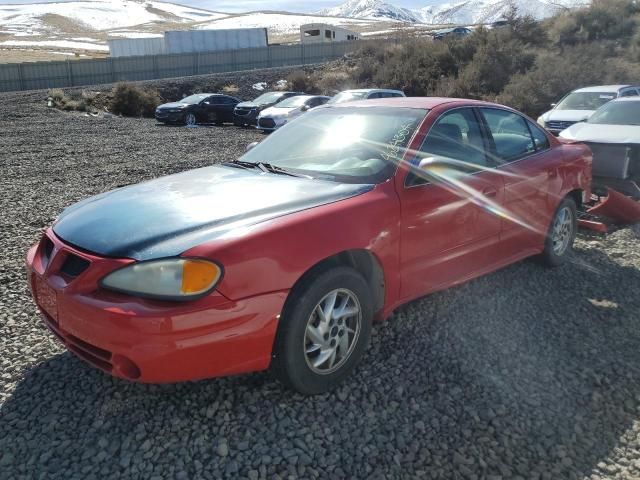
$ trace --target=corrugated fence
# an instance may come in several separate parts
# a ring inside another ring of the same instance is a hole
[[[16,64],[0,64],[0,92],[103,84],[121,81],[135,81],[269,68],[315,64],[331,61],[357,49],[368,43],[382,40],[365,40],[358,41],[303,45],[275,45],[267,47],[213,52],[157,55],[95,59],[24,63]]]

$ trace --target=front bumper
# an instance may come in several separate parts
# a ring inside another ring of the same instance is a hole
[[[101,289],[97,284],[106,274],[133,261],[129,259],[116,259],[97,257],[78,250],[63,242],[49,229],[40,242],[29,250],[26,261],[29,285],[45,324],[68,349],[86,362],[116,377],[148,383],[172,383],[263,370],[269,367],[277,324],[287,293],[283,291],[233,301],[216,292],[194,302],[163,302],[142,299]],[[79,261],[86,262],[84,269],[70,269],[67,264],[78,265]]]
[[[256,128],[263,131],[267,132],[271,132],[283,126],[287,122],[285,118],[262,117],[258,117],[257,122]]]
[[[236,108],[234,111],[234,124],[239,126],[243,126],[247,125],[249,126],[253,126],[257,125],[257,119],[259,115],[258,109],[254,108],[249,109],[245,108]]]
[[[184,116],[185,116],[184,112],[171,112],[155,111],[155,118],[158,122],[167,123],[179,123],[184,122]]]

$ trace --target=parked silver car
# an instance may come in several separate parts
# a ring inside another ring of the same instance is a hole
[[[629,85],[606,85],[604,86],[595,86],[578,89],[571,92],[564,97],[556,104],[552,104],[552,109],[546,112],[538,118],[538,123],[556,135],[567,128],[576,123],[585,121],[599,108],[606,103],[616,98],[631,96],[638,96],[640,93],[640,87]]]
[[[306,95],[299,95],[286,99],[279,103],[260,112],[257,122],[257,128],[265,132],[273,131],[306,112],[318,106],[323,105],[329,101],[330,97],[326,96]]]
[[[592,167],[593,171],[594,183],[611,187],[636,199],[640,199],[640,96],[625,98],[620,98],[607,103],[600,108],[585,122],[577,123],[560,133],[560,137],[585,143],[591,148],[593,155]]]

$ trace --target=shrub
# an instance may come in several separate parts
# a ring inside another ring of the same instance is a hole
[[[237,94],[239,91],[240,90],[238,86],[234,84],[230,84],[232,85],[225,85],[222,89],[223,92],[227,94]]]
[[[315,83],[315,79],[308,75],[303,71],[297,71],[292,73],[286,78],[288,87],[290,90],[302,92],[313,93],[317,93],[317,87]]]
[[[61,103],[65,97],[65,94],[63,90],[59,88],[53,88],[55,89],[50,89],[48,92],[49,97],[51,97],[54,102],[57,103]]]
[[[111,110],[115,113],[127,116],[153,116],[156,108],[162,101],[157,90],[151,89],[144,89],[128,83],[118,83],[113,89],[113,97],[111,103]]]
[[[354,87],[354,85],[351,79],[351,75],[345,71],[330,71],[321,75],[316,82],[319,92],[326,95],[332,95],[346,89],[350,89]]]

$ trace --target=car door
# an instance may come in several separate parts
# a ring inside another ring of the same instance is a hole
[[[403,299],[413,298],[464,281],[489,269],[499,261],[501,255],[496,245],[499,240],[501,226],[500,209],[503,198],[503,177],[490,165],[486,150],[487,146],[480,120],[473,108],[463,107],[449,110],[441,114],[427,133],[412,168],[401,185],[396,184],[401,202],[402,215],[401,273],[401,292]],[[420,159],[429,159],[430,165],[425,171],[415,168]]]
[[[561,181],[558,175],[558,168],[562,158],[552,149],[546,133],[535,124],[516,112],[495,107],[483,107],[479,109],[486,128],[489,141],[490,154],[504,178],[504,206],[506,211],[502,221],[501,241],[506,255],[517,255],[525,250],[538,248],[542,245],[551,218],[559,201],[551,193]]]
[[[199,113],[199,117],[202,122],[209,123],[214,123],[218,121],[218,117],[219,97],[215,96],[210,96],[201,101],[198,107]]]
[[[227,96],[220,96],[219,114],[221,119],[225,122],[233,122],[233,114],[235,107],[239,101],[231,97]]]

